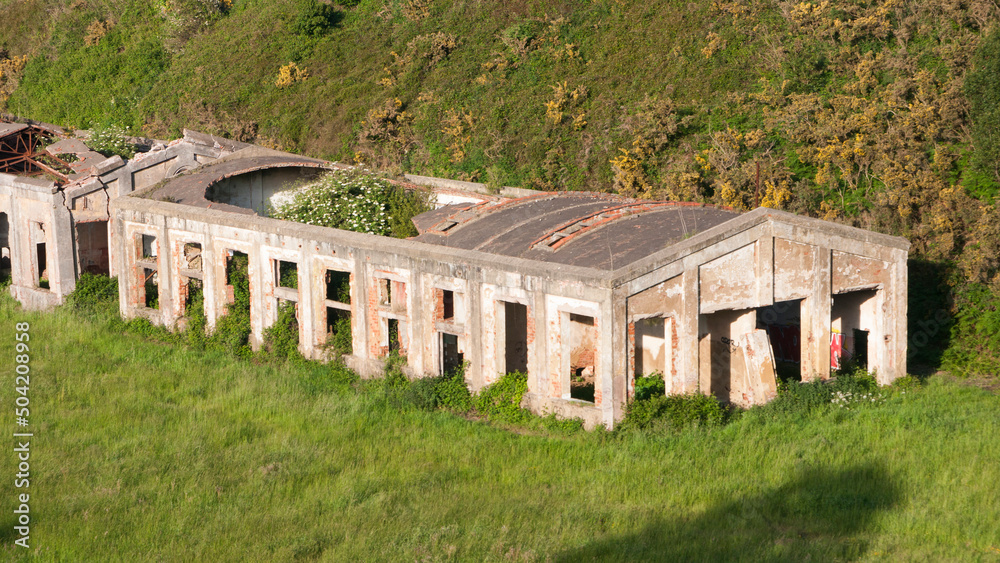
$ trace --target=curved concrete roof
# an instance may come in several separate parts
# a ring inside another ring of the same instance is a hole
[[[634,200],[609,194],[582,192],[560,192],[540,194],[501,202],[449,206],[417,216],[414,221],[421,233],[415,240],[445,246],[556,263],[609,270],[624,266],[707,229],[735,218],[740,214],[729,209],[690,203]]]

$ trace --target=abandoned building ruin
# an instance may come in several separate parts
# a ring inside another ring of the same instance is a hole
[[[746,213],[701,204],[641,201],[604,193],[507,191],[515,197],[496,197],[469,183],[410,177],[435,191],[439,207],[414,218],[420,236],[403,240],[284,221],[261,216],[269,198],[293,181],[313,178],[334,164],[192,132],[128,160],[95,158],[86,147],[72,144],[81,164],[67,174],[43,179],[27,160],[4,168],[15,156],[13,136],[37,135],[38,125],[1,124],[0,133],[0,243],[13,295],[27,307],[48,308],[62,301],[83,271],[118,276],[121,314],[173,327],[183,322],[192,282],[202,288],[209,331],[234,299],[228,275],[236,257],[243,257],[250,286],[251,342],[257,347],[285,301],[295,304],[302,354],[322,360],[335,321],[349,319],[353,352],[344,360],[365,377],[381,373],[384,357],[398,349],[412,376],[435,375],[467,362],[466,378],[473,392],[515,370],[529,375],[524,405],[535,412],[582,418],[587,427],[611,426],[622,417],[637,375],[663,375],[667,394],[702,392],[744,406],[766,402],[775,394],[775,366],[796,371],[803,380],[826,379],[845,360],[868,367],[884,385],[906,373],[907,240],[762,207]]]

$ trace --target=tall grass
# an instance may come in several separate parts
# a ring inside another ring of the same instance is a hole
[[[100,316],[81,314],[68,306],[49,314],[25,314],[5,295],[0,298],[0,328],[30,321],[32,352],[32,550],[12,546],[14,453],[0,453],[2,555],[9,560],[391,560],[552,560],[607,559],[778,560],[989,559],[1000,549],[1000,508],[994,501],[1000,476],[998,396],[939,377],[866,406],[847,409],[829,404],[804,412],[746,413],[726,426],[690,427],[667,433],[511,431],[442,411],[426,411],[385,400],[376,382],[360,385],[333,367],[286,361],[238,361],[222,350],[196,350],[123,331]],[[4,328],[0,349],[4,373],[13,373],[13,328]],[[0,404],[13,409],[13,377],[7,377]]]

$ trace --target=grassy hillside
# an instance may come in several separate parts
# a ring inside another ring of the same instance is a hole
[[[77,127],[116,123],[153,136],[169,137],[186,127],[346,162],[361,161],[383,169],[546,189],[613,191],[629,195],[711,202],[747,209],[762,204],[907,237],[920,264],[912,292],[928,299],[914,302],[911,332],[923,335],[910,345],[918,361],[980,373],[1000,372],[1000,278],[1000,211],[996,203],[1000,185],[1000,38],[998,5],[988,0],[797,2],[733,0],[702,2],[615,0],[560,2],[533,0],[349,0],[339,4],[310,0],[0,0],[0,111]]]
[[[0,294],[0,327],[30,322],[31,480],[31,551],[13,546],[13,514],[0,515],[4,560],[342,560],[573,561],[583,559],[800,561],[877,560],[988,560],[1000,554],[999,509],[995,501],[1000,474],[998,395],[935,376],[925,385],[887,391],[877,403],[853,402],[850,409],[828,403],[809,409],[754,409],[727,425],[663,433],[545,431],[536,426],[496,427],[441,411],[428,412],[387,401],[380,381],[361,384],[339,370],[309,364],[235,360],[232,356],[144,338],[115,324],[65,308],[51,314],[24,314],[6,294]],[[14,341],[6,338],[0,344],[3,370],[13,372]],[[15,474],[14,455],[0,455],[0,474]],[[0,487],[7,506],[19,491],[7,477]],[[13,384],[1,396],[12,409]]]

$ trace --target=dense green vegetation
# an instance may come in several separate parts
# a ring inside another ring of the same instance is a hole
[[[114,316],[114,283],[90,278],[70,304],[50,314],[24,313],[5,292],[0,294],[0,326],[30,322],[32,450],[31,454],[32,550],[27,553],[6,540],[0,550],[6,560],[291,560],[452,560],[521,561],[600,559],[731,560],[955,560],[994,558],[1000,550],[999,508],[994,501],[1000,471],[998,395],[939,376],[878,391],[863,379],[840,387],[800,385],[769,406],[726,419],[674,425],[675,414],[659,427],[588,433],[573,425],[527,415],[515,406],[525,380],[514,374],[475,398],[452,376],[410,383],[390,363],[385,380],[362,381],[338,364],[319,365],[263,352],[246,361],[221,348],[177,345],[185,339],[139,321],[122,322]],[[15,457],[0,455],[0,474],[13,475]],[[14,358],[14,339],[2,340],[0,354]],[[14,499],[13,479],[4,479],[0,494]],[[9,541],[14,519],[9,512],[0,521]],[[712,412],[707,402],[689,404],[689,411]]]
[[[1000,369],[1000,138],[1000,10],[990,1],[717,2],[354,0],[331,4],[312,0],[0,0],[0,111],[108,134],[107,153],[121,152],[120,131],[171,138],[184,127],[380,169],[554,190],[585,189],[749,207],[767,205],[907,237],[912,241],[909,364],[926,371],[943,365],[959,376],[995,378]],[[198,292],[193,290],[185,331],[173,335],[142,320],[118,320],[113,280],[85,278],[70,305],[48,315],[23,313],[0,291],[0,327],[27,320],[32,325],[33,555],[44,560],[119,559],[556,560],[611,558],[686,560],[976,560],[1000,556],[998,396],[940,375],[878,391],[865,376],[842,377],[835,385],[789,385],[771,405],[741,413],[702,397],[658,398],[654,379],[616,432],[583,433],[576,422],[530,416],[517,405],[526,382],[516,373],[473,397],[456,373],[411,383],[391,361],[384,380],[363,382],[341,365],[306,363],[295,353],[294,309],[286,306],[259,353],[249,350],[245,255],[228,264],[236,299],[214,334],[205,336]],[[332,350],[349,351],[349,330],[335,331]],[[9,560],[30,558],[6,541],[0,549]],[[14,457],[4,455],[0,473],[14,474]],[[0,353],[13,359],[13,341],[3,340]],[[14,518],[0,517],[8,541]],[[12,479],[0,491],[13,500]]]
[[[411,172],[544,189],[587,189],[650,197],[714,202],[744,209],[759,203],[910,238],[915,261],[912,292],[911,361],[916,367],[946,365],[962,372],[995,374],[1000,368],[1000,324],[992,321],[1000,304],[1000,225],[997,120],[1000,95],[1000,10],[989,0],[802,2],[731,0],[710,3],[595,0],[589,2],[433,0],[354,0],[335,4],[313,0],[0,0],[0,111],[66,125],[171,137],[186,127],[345,162],[360,162],[391,173]]]
[[[365,233],[405,238],[419,234],[412,221],[413,217],[430,209],[426,194],[418,190],[407,190],[369,171],[357,168],[332,170],[298,188],[288,200],[276,203],[268,214],[275,218]]]

